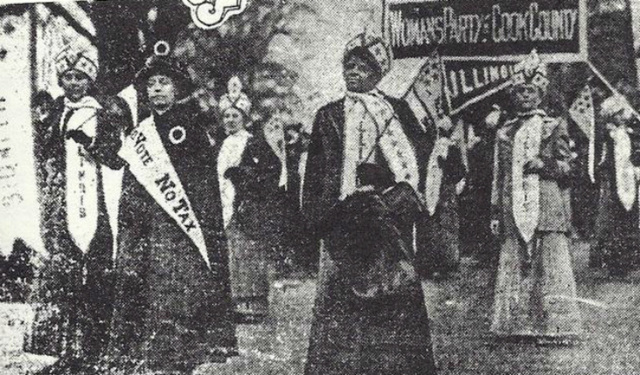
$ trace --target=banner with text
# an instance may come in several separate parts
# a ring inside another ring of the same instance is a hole
[[[395,59],[427,56],[436,46],[445,60],[518,60],[535,48],[545,61],[565,62],[572,61],[585,61],[587,54],[587,17],[586,0],[547,0],[525,1],[501,0],[460,0],[446,1],[386,0],[385,30]]]
[[[516,62],[502,62],[498,61],[494,62],[480,61],[471,64],[465,61],[447,61],[445,64],[445,92],[450,113],[454,114],[471,105],[491,96],[500,91],[509,85],[510,79],[516,72]]]

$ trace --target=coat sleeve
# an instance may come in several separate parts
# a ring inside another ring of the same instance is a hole
[[[419,191],[424,191],[429,158],[435,142],[436,136],[435,131],[429,127],[424,129],[406,101],[393,98],[389,100],[392,104],[408,138],[414,147],[420,175]]]
[[[321,109],[316,115],[311,134],[305,171],[304,182],[302,189],[302,209],[308,229],[313,233],[316,225],[321,222],[325,211],[322,198],[324,195],[324,185],[323,181],[326,175],[325,148],[323,142],[323,134],[324,114]]]
[[[449,156],[444,160],[442,168],[444,173],[444,179],[445,183],[450,184],[456,184],[464,178],[466,174],[466,168],[463,161],[462,156],[462,152],[458,146],[451,146],[449,150]]]
[[[559,120],[558,124],[555,128],[551,136],[552,137],[553,147],[552,155],[548,155],[543,158],[544,167],[542,169],[539,176],[544,179],[557,181],[569,178],[571,173],[571,164],[572,158],[571,154],[570,141],[567,124],[564,120]]]
[[[279,159],[267,143],[262,139],[258,139],[252,138],[247,145],[240,165],[230,177],[232,181],[239,189],[239,194],[244,193],[254,196],[267,196],[277,190],[280,173],[281,164]]]
[[[112,169],[119,169],[126,164],[117,154],[122,144],[121,134],[126,130],[132,128],[132,117],[128,106],[124,100],[120,98],[109,98],[103,102],[103,108],[98,114],[98,126],[96,136],[92,143],[86,149],[96,161]]]

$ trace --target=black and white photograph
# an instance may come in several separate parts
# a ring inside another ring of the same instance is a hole
[[[640,0],[0,0],[0,375],[640,375]]]

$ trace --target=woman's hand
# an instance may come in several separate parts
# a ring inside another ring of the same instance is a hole
[[[491,233],[496,236],[498,236],[500,233],[500,221],[495,219],[491,221],[490,226]]]
[[[87,135],[83,131],[79,130],[75,129],[77,130],[71,130],[67,132],[65,138],[68,139],[72,139],[77,143],[85,147],[85,148],[92,144],[92,138]]]
[[[524,164],[523,171],[526,174],[535,174],[539,173],[543,169],[545,165],[543,161],[539,158],[535,158],[531,160]]]

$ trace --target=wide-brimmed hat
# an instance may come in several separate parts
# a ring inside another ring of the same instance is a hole
[[[524,85],[532,85],[538,88],[542,92],[546,92],[549,82],[546,64],[542,61],[536,51],[534,50],[522,61],[517,64],[516,67],[517,72],[511,77],[512,88]]]
[[[169,56],[154,55],[148,58],[143,68],[136,74],[135,81],[136,86],[140,87],[144,87],[150,77],[157,75],[164,75],[174,80],[174,83],[181,88],[180,97],[184,97],[189,95],[193,88],[193,84],[187,71],[178,61]]]

